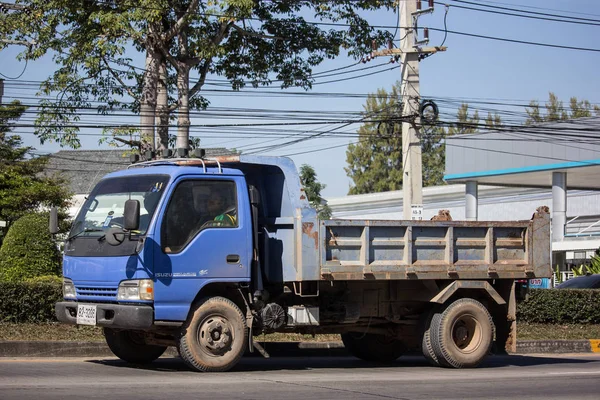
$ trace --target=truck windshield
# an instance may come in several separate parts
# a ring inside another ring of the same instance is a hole
[[[125,202],[130,199],[140,201],[140,222],[139,231],[133,232],[141,235],[145,234],[155,210],[165,190],[169,175],[142,175],[107,179],[100,181],[87,198],[73,224],[69,237],[102,237],[107,229],[113,227],[123,227],[123,218]]]

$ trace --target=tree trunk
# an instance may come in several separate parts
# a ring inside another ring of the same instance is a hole
[[[189,149],[189,129],[190,125],[189,112],[189,82],[190,66],[186,62],[189,56],[188,47],[188,38],[187,33],[184,28],[178,35],[179,58],[182,60],[177,67],[178,73],[177,79],[178,95],[178,127],[176,143],[176,148],[180,148]]]
[[[141,151],[150,150],[154,149],[154,134],[155,114],[157,103],[158,70],[160,55],[150,46],[148,46],[146,57],[146,66],[144,74],[142,92],[140,101],[141,143]]]
[[[157,133],[156,149],[160,151],[167,150],[168,148],[169,120],[169,111],[167,85],[167,67],[165,58],[161,57],[159,68],[159,76],[157,94],[157,115],[156,117]]]
[[[182,148],[189,149],[189,129],[190,125],[189,112],[189,67],[186,65],[182,65],[179,69],[177,78],[178,96],[178,126],[176,144],[176,148]]]

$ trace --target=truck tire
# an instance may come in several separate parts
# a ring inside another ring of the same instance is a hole
[[[166,346],[149,345],[144,343],[142,336],[134,331],[120,330],[116,330],[108,328],[104,328],[104,334],[107,345],[115,356],[129,363],[142,364],[150,363],[158,358],[164,353],[167,348]]]
[[[366,361],[388,363],[393,361],[400,357],[406,350],[405,345],[400,340],[393,338],[387,338],[383,335],[355,332],[341,334],[341,337],[345,347],[351,355]]]
[[[429,363],[430,364],[437,367],[440,366],[439,360],[435,354],[431,340],[431,323],[433,318],[436,313],[433,309],[430,312],[426,313],[425,317],[422,322],[421,331],[421,349],[424,356]]]
[[[248,340],[248,330],[245,317],[240,308],[228,299],[221,297],[212,297],[202,301],[195,306],[181,331],[178,346],[179,353],[186,364],[193,369],[202,372],[219,372],[226,371],[234,367],[243,355],[246,349]]]
[[[490,313],[480,302],[470,298],[457,299],[442,311],[433,315],[430,328],[430,338],[434,353],[440,365],[453,368],[473,368],[480,364],[489,353],[493,341],[494,327]]]

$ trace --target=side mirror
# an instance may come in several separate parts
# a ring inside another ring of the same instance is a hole
[[[58,225],[58,221],[57,208],[53,206],[53,207],[50,208],[49,227],[49,232],[52,234],[57,234],[59,230]]]
[[[140,202],[137,200],[126,200],[124,208],[124,224],[123,228],[126,230],[136,230],[139,228],[140,220]]]

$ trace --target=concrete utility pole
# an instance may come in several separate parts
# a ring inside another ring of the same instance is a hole
[[[420,120],[419,116],[420,100],[419,73],[419,54],[415,52],[402,52],[402,90],[403,114],[416,115],[413,121],[409,121],[402,124],[403,186],[403,219],[422,219],[423,202],[422,195],[422,156],[419,135],[419,128]],[[402,1],[400,5],[400,26],[406,29],[400,29],[401,38],[400,49],[405,51],[413,48],[416,38],[413,22],[413,13],[417,10],[415,1]]]
[[[419,136],[420,122],[420,108],[421,104],[419,84],[419,62],[424,55],[446,50],[446,47],[419,47],[428,42],[427,31],[424,31],[425,40],[418,40],[417,19],[419,15],[433,12],[433,1],[428,1],[429,8],[422,10],[420,0],[399,1],[400,48],[373,52],[372,57],[401,55],[402,85],[401,89],[403,108],[403,117],[411,116],[411,119],[404,119],[402,127],[403,205],[403,219],[422,219],[423,206],[422,189],[422,156]]]

